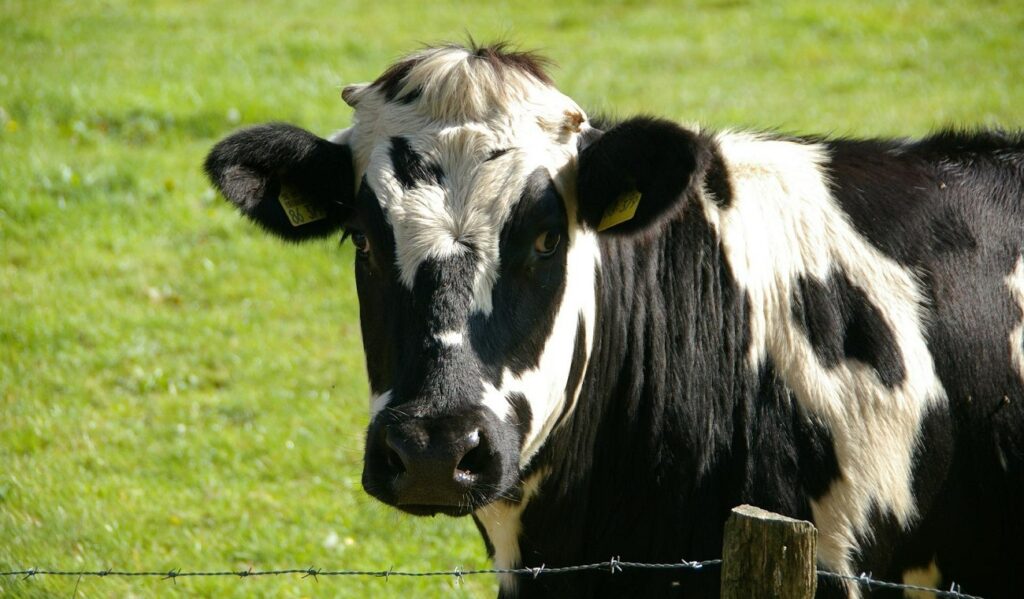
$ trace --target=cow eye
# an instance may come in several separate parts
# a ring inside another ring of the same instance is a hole
[[[534,249],[540,257],[550,257],[557,249],[561,240],[561,235],[556,231],[551,230],[543,233],[537,237],[534,243]]]
[[[368,256],[370,248],[369,241],[364,233],[357,231],[353,231],[350,235],[353,243],[359,255],[362,257]]]

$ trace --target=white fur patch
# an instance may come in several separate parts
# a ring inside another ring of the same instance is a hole
[[[510,412],[511,406],[506,398],[507,396],[502,393],[490,383],[486,381],[481,381],[484,389],[482,400],[482,404],[498,417],[499,419],[504,421]]]
[[[522,566],[519,542],[519,536],[521,532],[521,523],[520,518],[529,501],[537,494],[541,482],[547,474],[547,470],[542,470],[523,481],[523,498],[518,504],[500,500],[489,504],[479,509],[474,513],[487,533],[488,538],[494,550],[493,563],[495,568],[504,569],[512,569]],[[515,591],[516,581],[515,575],[499,575],[499,581],[504,592],[509,593]]]
[[[829,493],[811,506],[820,533],[819,560],[829,568],[851,575],[850,561],[857,547],[857,536],[870,536],[868,516],[872,506],[893,515],[905,526],[917,515],[911,488],[913,459],[922,419],[927,410],[946,400],[923,335],[923,296],[914,274],[876,249],[855,230],[830,193],[824,170],[825,146],[767,139],[747,134],[726,132],[717,136],[735,197],[732,205],[722,210],[705,201],[707,217],[719,230],[726,255],[737,280],[751,298],[751,347],[748,361],[755,370],[769,357],[804,408],[828,424],[843,477],[832,484]],[[821,365],[802,327],[793,320],[791,298],[799,276],[826,281],[834,270],[843,272],[871,301],[892,331],[905,367],[906,378],[896,389],[888,389],[869,365],[846,359],[833,369]]]
[[[926,568],[914,569],[906,570],[903,574],[903,584],[938,589],[942,581],[942,576],[936,562],[932,561]],[[931,599],[936,595],[928,591],[904,590],[904,596],[908,599]]]
[[[388,406],[392,396],[392,390],[388,390],[383,393],[371,396],[370,407],[370,419],[371,421],[382,411]]]
[[[461,331],[446,331],[448,332],[441,333],[435,336],[438,341],[444,345],[450,347],[463,345],[464,339],[464,333]]]
[[[1020,308],[1022,317],[1021,321],[1010,333],[1009,341],[1012,360],[1020,377],[1024,381],[1024,254],[1018,257],[1014,270],[1006,277],[1005,282],[1009,289],[1013,299]]]

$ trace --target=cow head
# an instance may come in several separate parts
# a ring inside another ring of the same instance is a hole
[[[342,97],[355,111],[353,125],[328,141],[288,125],[265,125],[243,130],[221,141],[207,158],[206,169],[215,186],[246,215],[273,234],[295,241],[343,232],[355,246],[355,270],[371,395],[363,484],[371,495],[413,514],[466,514],[496,499],[515,495],[524,468],[556,427],[572,414],[593,344],[600,259],[597,231],[603,219],[624,220],[619,199],[637,189],[643,198],[632,217],[609,230],[614,234],[638,235],[676,209],[680,194],[702,161],[696,135],[667,123],[644,118],[626,121],[604,133],[592,127],[582,109],[554,88],[536,57],[497,46],[482,48],[443,47],[427,49],[399,61],[372,83],[345,87]]]

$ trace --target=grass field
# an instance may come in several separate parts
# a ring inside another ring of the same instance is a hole
[[[506,38],[543,51],[559,64],[552,73],[562,89],[592,110],[622,115],[643,112],[707,124],[843,134],[919,135],[944,124],[1024,124],[1024,6],[1019,2],[943,2],[646,2],[401,3],[336,1],[226,2],[0,0],[0,570],[25,568],[194,570],[296,567],[438,569],[487,566],[482,545],[469,519],[412,519],[375,504],[359,485],[367,397],[350,265],[351,249],[330,241],[296,248],[269,239],[239,218],[208,188],[199,164],[214,141],[242,124],[283,119],[324,134],[347,125],[351,114],[337,96],[342,84],[373,79],[390,61],[424,41]],[[297,596],[490,596],[496,587],[490,578],[399,580],[267,578],[263,579],[187,579],[174,584],[152,579],[0,579],[0,595],[24,597]]]

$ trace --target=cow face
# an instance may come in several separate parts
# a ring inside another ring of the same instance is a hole
[[[212,181],[242,212],[273,233],[294,241],[343,231],[356,247],[355,270],[371,396],[363,484],[369,494],[411,513],[465,515],[495,499],[516,497],[523,470],[551,432],[572,413],[591,350],[600,259],[595,228],[619,195],[636,187],[649,196],[620,232],[637,232],[663,212],[660,197],[677,197],[682,185],[649,185],[648,172],[659,169],[658,134],[669,128],[677,145],[681,129],[651,120],[629,121],[601,136],[574,102],[555,89],[533,56],[491,48],[442,47],[424,50],[397,63],[373,83],[346,87],[342,96],[355,110],[354,125],[328,141],[287,125],[266,125],[241,131],[216,145],[205,164]],[[670,154],[677,160],[693,156],[688,146]],[[580,205],[577,184],[593,198]]]
[[[551,87],[539,70],[521,70],[511,57],[449,48],[422,53],[400,63],[372,85],[347,87],[343,97],[355,108],[355,125],[338,138],[352,148],[358,187],[345,227],[357,247],[356,277],[372,398],[363,482],[370,494],[410,512],[464,514],[514,488],[522,468],[577,388],[569,384],[573,353],[588,351],[587,322],[592,323],[596,250],[593,235],[574,226],[575,208],[572,164],[585,119],[579,107]]]

